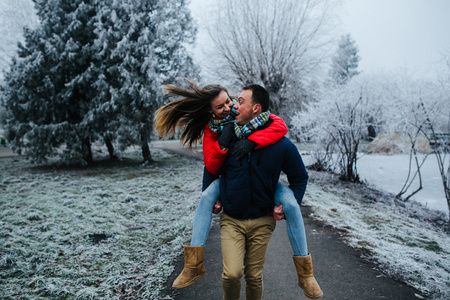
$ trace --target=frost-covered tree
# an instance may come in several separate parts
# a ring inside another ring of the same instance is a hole
[[[19,42],[23,42],[23,27],[33,28],[37,26],[38,21],[32,0],[2,0],[0,3],[0,40],[2,41],[0,44],[0,70],[2,71],[6,69],[11,62],[12,57],[14,57],[17,51],[17,45]],[[0,81],[4,75],[0,72]]]
[[[422,189],[421,170],[420,168],[428,157],[428,154],[432,154],[436,157],[443,186],[448,205],[450,212],[450,159],[449,155],[450,151],[450,141],[449,137],[450,127],[450,85],[444,85],[432,81],[416,79],[412,78],[406,74],[389,79],[387,86],[389,107],[386,113],[388,121],[385,128],[385,132],[389,134],[401,134],[409,139],[411,147],[410,150],[410,171],[403,187],[397,195],[399,198],[405,195],[409,191],[409,195],[404,198],[405,201],[411,197]],[[419,159],[418,152],[418,145],[421,140],[426,140],[431,147],[431,153],[426,153],[423,157]],[[417,178],[419,185],[417,186],[412,185]],[[410,191],[411,187],[415,190]]]
[[[131,9],[129,3],[114,1],[98,1],[99,4],[96,19],[95,30],[96,36],[93,47],[95,48],[95,67],[91,70],[95,79],[93,85],[96,89],[96,93],[92,100],[89,116],[97,132],[100,132],[106,144],[110,157],[115,157],[116,155],[113,143],[117,138],[117,133],[123,118],[120,118],[120,108],[116,102],[112,99],[112,90],[120,88],[120,74],[118,66],[122,61],[116,56],[114,58],[112,54],[116,49],[118,44],[128,32]]]
[[[93,25],[95,10],[90,1],[45,0],[35,0],[35,5],[40,22],[40,26],[25,31],[25,43],[19,46],[19,57],[13,61],[11,68],[5,77],[5,84],[3,88],[3,97],[6,109],[6,131],[13,150],[18,152],[22,151],[35,161],[41,161],[48,157],[56,154],[64,144],[61,156],[66,159],[83,159],[88,163],[92,162],[91,141],[93,137],[92,132],[84,118],[89,110],[89,101],[93,94],[93,90],[90,83],[91,79],[85,76],[85,71],[91,67],[92,55],[90,44],[94,38]]]
[[[208,50],[208,58],[210,72],[223,81],[237,87],[253,83],[259,83],[267,89],[271,96],[271,111],[278,114],[288,102],[290,106],[297,105],[301,100],[305,84],[321,70],[322,63],[329,58],[328,52],[334,18],[336,0],[330,0],[227,0],[218,4],[216,12],[205,17],[208,24],[209,35],[213,43]]]
[[[4,72],[10,65],[13,57],[17,54],[17,46],[19,42],[23,42],[24,38],[23,32],[24,27],[31,28],[37,27],[38,19],[31,0],[4,0],[0,2],[0,79],[0,83],[3,82]],[[0,129],[5,119],[4,107],[0,104]]]
[[[316,91],[314,100],[306,104],[304,110],[295,114],[292,120],[293,132],[303,141],[315,144],[317,148],[313,153],[316,160],[313,164],[315,168],[339,172],[341,180],[356,182],[360,181],[357,169],[357,163],[359,146],[366,129],[373,119],[372,115],[377,113],[379,109],[375,104],[379,102],[380,94],[372,91],[380,91],[375,80],[366,80],[362,78],[355,78],[344,85],[326,85]]]
[[[360,59],[360,57],[358,54],[359,50],[355,42],[349,34],[342,36],[339,42],[337,50],[335,55],[332,59],[332,64],[330,69],[329,74],[333,81],[338,84],[343,84],[347,83],[350,79],[361,73],[357,70]]]
[[[153,119],[154,111],[163,104],[164,96],[161,88],[162,84],[181,82],[184,77],[195,77],[198,72],[186,50],[186,44],[193,42],[195,31],[190,14],[185,1],[147,1],[129,0],[121,1],[103,2],[99,15],[99,20],[96,31],[98,35],[96,43],[99,54],[98,80],[94,83],[99,91],[95,99],[98,114],[103,115],[108,123],[108,132],[106,138],[115,139],[122,149],[132,144],[141,144],[144,162],[152,161],[149,144],[153,128]]]
[[[148,145],[152,131],[153,113],[161,104],[163,100],[161,85],[176,82],[197,72],[185,48],[186,43],[192,42],[195,31],[185,1],[141,0],[113,1],[87,0],[35,0],[37,11],[41,24],[37,29],[25,31],[25,44],[20,47],[19,55],[6,75],[6,82],[2,88],[2,98],[7,110],[6,123],[7,135],[15,152],[22,151],[37,162],[58,153],[66,160],[81,160],[88,164],[92,162],[91,143],[100,140],[105,142],[112,157],[114,153],[113,142],[118,142],[121,149],[134,143],[142,146],[144,161],[152,161]]]

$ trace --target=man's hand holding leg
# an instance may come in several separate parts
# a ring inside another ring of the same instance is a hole
[[[280,205],[274,208],[274,213],[273,215],[275,220],[279,221],[285,219],[285,215],[284,213],[282,204],[280,204]]]
[[[220,213],[222,209],[222,205],[220,199],[218,199],[214,205],[213,208],[213,212],[214,214],[218,214]]]

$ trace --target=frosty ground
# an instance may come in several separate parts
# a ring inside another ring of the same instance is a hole
[[[121,159],[113,162],[101,159],[102,154],[98,154],[96,165],[88,168],[59,166],[53,162],[43,166],[32,165],[21,157],[0,158],[0,269],[0,299],[143,299],[171,299],[162,292],[167,285],[166,280],[173,270],[173,262],[181,254],[183,243],[189,240],[193,219],[201,188],[202,161],[173,155],[158,149],[151,149],[155,163],[144,166],[140,164],[139,149],[130,149]],[[362,185],[339,182],[333,175],[309,171],[311,178],[303,203],[312,207],[312,217],[338,229],[346,243],[360,250],[365,258],[376,262],[379,268],[387,274],[416,288],[432,299],[450,299],[450,235],[443,230],[446,215],[429,210],[415,202],[404,204],[393,200],[392,195]]]

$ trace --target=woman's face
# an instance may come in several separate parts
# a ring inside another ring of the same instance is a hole
[[[219,95],[210,102],[211,106],[211,110],[207,111],[210,113],[221,119],[225,118],[228,116],[233,105],[231,100],[228,94],[223,90],[222,90]]]

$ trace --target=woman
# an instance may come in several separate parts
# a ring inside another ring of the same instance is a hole
[[[200,88],[190,81],[186,80],[191,90],[184,89],[173,85],[163,87],[169,94],[184,97],[167,104],[157,110],[155,118],[155,129],[162,138],[175,133],[177,128],[185,127],[180,139],[183,145],[187,144],[191,148],[203,138],[203,149],[206,172],[213,174],[218,173],[228,153],[226,145],[228,136],[234,133],[234,119],[236,115],[233,107],[233,103],[226,89],[218,85],[210,85]],[[203,264],[204,247],[211,223],[213,207],[216,212],[220,211],[220,204],[216,201],[219,196],[219,180],[214,180],[209,186],[204,186],[195,218],[190,246],[184,246],[185,264],[183,271],[173,283],[173,288],[178,289],[186,287],[207,274]],[[283,208],[287,221],[287,231],[295,256],[308,257],[305,232],[300,209],[291,190],[279,181],[277,188],[275,199],[276,204]],[[236,156],[243,157],[253,149],[263,148],[275,143],[286,134],[287,128],[283,120],[270,113],[270,120],[266,128],[257,131],[249,136],[245,146],[240,148],[238,153],[232,152]],[[313,282],[306,284],[309,289],[320,289],[313,276]],[[282,218],[284,213],[279,213],[275,217]],[[304,287],[305,295],[312,295],[313,291],[307,293]]]

